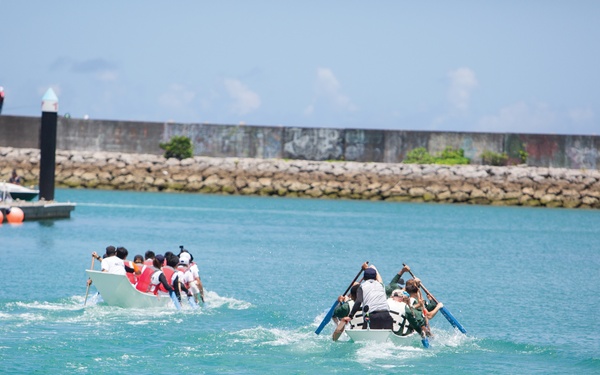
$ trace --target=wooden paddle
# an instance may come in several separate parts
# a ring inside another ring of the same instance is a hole
[[[458,321],[450,312],[445,306],[440,309],[441,312],[451,325],[456,328],[460,330],[463,334],[467,334],[467,331],[465,329]],[[439,303],[439,302],[426,288],[421,281],[421,287],[426,294],[431,297],[431,299],[437,303]],[[417,278],[416,277],[410,269],[409,272],[413,278]],[[403,263],[404,267],[405,266],[407,265]]]
[[[318,336],[325,326],[331,319],[333,315],[333,313],[339,302],[336,298],[334,303],[318,327],[315,332]],[[362,266],[361,264],[361,268],[359,272],[343,294],[344,296],[347,294],[361,274],[363,271]],[[366,263],[369,264],[368,260]]]
[[[88,281],[91,279],[88,279],[88,280],[85,297],[84,302],[84,307],[86,304],[89,292],[89,290],[91,283]],[[92,260],[90,269],[93,270],[94,268],[94,263],[95,259],[93,255],[92,256]]]

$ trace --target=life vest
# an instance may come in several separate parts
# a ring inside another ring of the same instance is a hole
[[[153,266],[153,259],[146,259],[143,264],[146,266]]]
[[[362,329],[362,327],[364,323],[363,314],[360,310],[356,312],[354,316],[349,323],[350,326],[349,329]],[[354,305],[354,301],[352,300],[348,300],[350,301],[347,301],[349,309],[351,312]]]
[[[387,299],[390,310],[390,314],[392,317],[394,322],[393,327],[393,332],[398,335],[404,336],[412,332],[409,326],[409,323],[405,314],[406,307],[406,303],[397,301],[392,298]]]
[[[126,275],[130,282],[134,285],[136,284],[137,280],[137,278],[135,272],[136,267],[134,263],[131,261],[126,261],[125,264],[126,266],[131,268],[134,269],[134,273],[126,272]]]
[[[161,286],[164,290],[164,286],[160,283],[160,275],[164,273],[161,270],[154,268],[154,271],[151,276],[150,281],[150,288],[149,292],[155,293],[156,295],[161,288]]]
[[[165,276],[167,281],[172,283],[173,275],[174,274],[176,270],[170,266],[166,266],[162,268],[162,271]],[[168,290],[161,284],[163,283],[159,283],[158,286],[158,290],[162,291],[160,292],[168,293]]]
[[[157,271],[157,269],[151,266],[145,266],[142,271],[142,273],[138,276],[137,280],[136,289],[140,291],[145,293],[149,291],[150,291],[151,285],[151,278],[153,274]]]

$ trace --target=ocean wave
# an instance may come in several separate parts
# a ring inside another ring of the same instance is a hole
[[[245,310],[251,308],[252,304],[248,302],[229,297],[224,297],[219,295],[215,292],[205,290],[205,300],[204,307],[214,309],[220,308],[224,306],[230,309],[235,310]]]

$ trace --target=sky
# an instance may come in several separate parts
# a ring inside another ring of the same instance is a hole
[[[59,115],[108,120],[302,127],[599,135],[600,131],[600,0],[460,1],[382,1],[328,0],[278,1],[184,0],[171,2],[150,0],[56,1],[26,1],[0,0],[0,83],[6,94],[2,115],[40,116],[42,95],[51,87],[59,97]]]

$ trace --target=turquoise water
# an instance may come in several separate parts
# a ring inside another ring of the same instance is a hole
[[[485,373],[600,373],[600,297],[600,211],[580,210],[315,200],[181,194],[72,190],[56,190],[56,200],[78,202],[71,219],[0,226],[0,373],[65,373],[153,373],[160,374],[199,373],[404,373],[474,374]],[[333,326],[329,324],[318,337],[314,331],[338,294],[343,292],[366,260],[376,265],[387,281],[407,262],[427,287],[469,331],[468,337],[454,331],[441,314],[432,321],[436,336],[429,349],[396,347],[390,344],[360,344],[330,341]],[[83,307],[86,277],[84,269],[91,266],[91,251],[102,251],[109,244],[126,246],[131,256],[152,249],[159,253],[185,245],[199,262],[208,300],[201,311],[139,310],[105,306],[92,288],[87,306]]]

